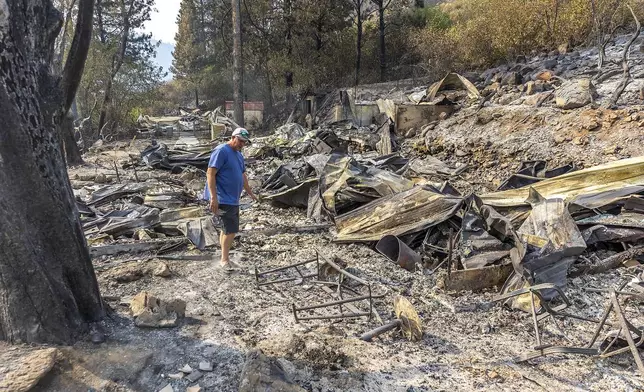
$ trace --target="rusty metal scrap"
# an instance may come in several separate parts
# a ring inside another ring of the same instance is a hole
[[[599,289],[587,288],[586,291],[591,292],[608,294],[609,299],[600,320],[579,316],[564,310],[571,306],[571,302],[559,288],[552,284],[542,284],[528,287],[500,296],[494,300],[499,301],[504,301],[512,298],[529,295],[536,343],[534,351],[528,352],[516,358],[516,362],[523,362],[547,355],[556,354],[577,354],[603,357],[603,358],[625,353],[630,351],[641,374],[644,375],[644,364],[638,349],[644,344],[644,333],[641,328],[634,326],[626,317],[619,300],[620,296],[642,298],[644,293],[641,276],[637,276],[626,282],[618,285],[616,289]],[[566,317],[597,324],[593,334],[583,347],[569,346],[554,346],[542,343],[539,323],[548,318],[552,319],[562,335],[566,336],[555,320]],[[616,332],[610,331],[599,345],[596,344],[603,329],[607,326],[613,326],[608,320],[610,313],[614,311],[619,328]],[[557,290],[564,304],[553,307],[549,305],[543,294],[543,290]],[[623,337],[627,345],[614,344]],[[539,300],[537,307],[535,297]]]
[[[333,154],[329,159],[320,178],[320,192],[325,210],[334,216],[384,196],[394,195],[413,187],[413,182],[397,174],[375,167],[368,167],[361,164],[351,157],[338,154]]]
[[[437,96],[438,92],[445,90],[466,90],[469,99],[477,99],[481,96],[477,88],[466,78],[456,73],[448,73],[444,78],[430,86],[427,90],[425,101],[433,101]]]
[[[336,241],[341,242],[366,241],[377,241],[386,235],[393,235],[400,236],[411,233],[419,232],[448,219],[456,213],[460,207],[463,199],[459,197],[441,194],[422,187],[414,187],[412,189],[379,199],[347,213],[337,217],[335,222],[337,230]]]
[[[411,272],[416,271],[416,265],[421,263],[422,259],[421,256],[413,250],[397,237],[393,235],[386,235],[376,245],[376,249],[391,260],[397,263],[401,267]]]
[[[516,273],[527,279],[532,283],[554,283],[559,287],[564,287],[566,283],[566,273],[571,263],[586,249],[586,245],[578,228],[567,209],[562,199],[557,198],[545,199],[532,188],[530,195],[530,202],[532,206],[532,211],[529,217],[517,231],[522,240],[527,244],[526,253],[522,260],[513,260]],[[548,295],[554,295],[555,291],[550,291]]]
[[[613,191],[632,186],[644,186],[644,156],[620,160],[597,166],[569,173],[556,177],[544,180],[526,187],[481,195],[481,199],[486,204],[497,207],[512,207],[526,205],[531,187],[546,198],[558,197],[570,202],[581,196]],[[631,188],[634,194],[638,188]]]

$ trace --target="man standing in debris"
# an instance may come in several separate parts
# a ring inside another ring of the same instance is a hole
[[[239,229],[239,201],[243,188],[253,200],[258,201],[250,188],[245,170],[245,163],[241,150],[246,144],[250,144],[250,134],[245,128],[238,128],[233,131],[231,140],[216,147],[212,152],[207,171],[207,181],[204,193],[204,199],[209,201],[209,208],[215,215],[220,216],[223,227],[220,235],[221,255],[221,266],[230,270],[234,266],[229,259],[229,251],[235,236]]]

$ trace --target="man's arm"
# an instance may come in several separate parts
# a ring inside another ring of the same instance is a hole
[[[216,178],[217,168],[213,167],[209,167],[207,170],[207,185],[209,190],[210,196],[210,203],[209,205],[212,212],[216,214],[218,211],[218,201],[217,197]]]
[[[243,174],[242,172],[243,180],[243,185],[244,189],[247,193],[253,200],[258,201],[258,199],[254,194],[249,184],[248,179],[248,178],[245,172]]]

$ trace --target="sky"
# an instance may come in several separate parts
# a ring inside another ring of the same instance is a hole
[[[174,40],[177,29],[176,18],[178,14],[180,6],[180,0],[155,0],[155,7],[156,11],[152,13],[150,21],[146,22],[145,27],[146,31],[151,33],[156,40],[166,43],[174,44],[175,40]]]
[[[151,33],[155,41],[162,41],[157,50],[155,61],[165,69],[168,73],[167,79],[171,79],[172,75],[168,71],[172,61],[172,51],[174,50],[175,36],[177,29],[176,18],[178,14],[181,0],[155,0],[155,10],[151,16],[151,20],[147,21],[144,27],[146,32]]]

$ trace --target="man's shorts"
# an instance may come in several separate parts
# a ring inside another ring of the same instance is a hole
[[[223,232],[226,234],[235,234],[239,232],[239,205],[233,205],[219,204],[219,217],[223,226]]]

